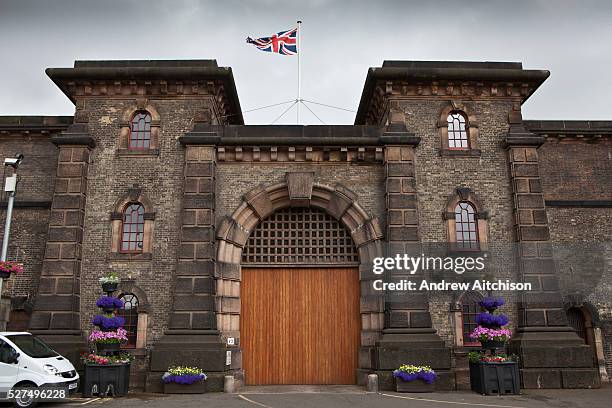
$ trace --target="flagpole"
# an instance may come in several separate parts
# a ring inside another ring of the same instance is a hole
[[[302,21],[298,19],[297,24],[297,49],[298,59],[297,63],[298,67],[298,76],[297,99],[297,124],[300,125],[300,115],[301,93],[301,50],[302,52],[301,45],[301,27]]]

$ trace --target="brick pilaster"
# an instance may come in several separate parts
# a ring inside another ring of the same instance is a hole
[[[213,262],[214,234],[214,224],[215,148],[210,146],[187,145],[185,149],[186,153],[185,159],[183,209],[180,252],[178,256],[174,294],[173,311],[170,321],[170,329],[200,329],[216,330],[216,323],[214,299],[214,266]]]
[[[578,388],[599,386],[599,371],[593,367],[594,362],[592,349],[583,342],[569,325],[562,302],[554,256],[540,179],[537,148],[545,142],[544,138],[527,132],[518,113],[512,113],[510,117],[510,131],[505,140],[508,156],[513,194],[515,236],[517,243],[517,259],[521,281],[531,283],[532,290],[521,294],[519,302],[519,315],[517,332],[510,345],[510,350],[520,356],[522,383],[525,388]]]
[[[378,374],[380,387],[385,390],[394,389],[395,383],[391,372],[402,364],[431,365],[441,377],[437,383],[437,389],[453,389],[455,385],[454,375],[451,371],[450,351],[433,328],[426,293],[409,291],[396,296],[389,294],[385,297],[385,323],[381,339],[375,343],[373,366]],[[392,112],[390,116],[391,123],[382,137],[385,147],[385,170],[387,222],[387,245],[386,256],[393,257],[398,254],[402,255],[417,256],[421,254],[418,230],[417,197],[415,174],[415,148],[421,140],[406,130],[403,112]],[[401,279],[414,280],[416,276],[404,271],[390,271],[384,278],[388,281],[397,281]],[[420,281],[423,275],[417,275]]]
[[[74,362],[79,357],[74,343],[80,346],[85,344],[81,338],[79,318],[80,308],[80,283],[81,251],[87,190],[87,177],[90,152],[94,145],[93,139],[87,135],[87,124],[74,124],[65,132],[51,139],[59,148],[55,187],[49,224],[48,235],[39,287],[30,324],[31,331],[42,335]]]
[[[388,247],[387,256],[391,256],[407,254],[411,256],[420,255],[419,246],[417,199],[415,176],[414,151],[413,146],[385,146],[385,169],[387,220],[387,241]],[[387,302],[385,317],[385,329],[414,328],[431,328],[432,324],[426,295],[420,291],[404,295],[405,301]],[[399,273],[395,270],[390,277],[394,280],[407,279],[413,279],[414,275]]]
[[[197,138],[191,138],[187,134],[181,141],[185,148],[184,190],[180,248],[177,260],[172,308],[169,312],[170,318],[169,329],[155,345],[151,353],[150,373],[147,374],[146,387],[148,391],[161,391],[160,375],[172,364],[198,366],[205,370],[209,376],[207,382],[209,390],[219,391],[223,390],[223,379],[226,372],[236,366],[239,356],[233,356],[231,364],[227,365],[226,347],[217,328],[216,306],[215,301],[214,252],[215,163],[216,151],[214,146],[198,144]]]

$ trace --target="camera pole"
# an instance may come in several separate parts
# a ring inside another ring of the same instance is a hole
[[[5,159],[5,166],[12,168],[12,174],[6,178],[5,183],[4,191],[8,193],[8,199],[4,233],[0,258],[2,262],[6,261],[7,256],[10,231],[15,194],[16,194],[17,178],[17,168],[24,156],[19,154],[14,158],[9,158]],[[1,303],[3,280],[0,276],[0,305]],[[4,322],[2,322],[1,326],[4,326]]]

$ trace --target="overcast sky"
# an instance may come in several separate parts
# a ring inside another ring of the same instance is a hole
[[[429,60],[521,61],[526,69],[549,69],[552,75],[524,106],[523,117],[531,119],[612,119],[608,97],[612,92],[612,1],[563,1],[559,0],[505,1],[313,0],[289,1],[261,0],[146,0],[0,0],[0,115],[73,115],[74,107],[44,73],[45,67],[70,67],[75,59],[216,59],[219,66],[232,66],[243,111],[296,98],[297,58],[262,52],[245,43],[245,38],[263,36],[294,27],[296,19],[303,20],[302,70],[303,74],[302,97],[356,111],[368,67],[380,66],[384,59]],[[355,113],[311,106],[315,113],[326,123],[352,124]],[[268,124],[283,112],[283,106],[244,114],[246,124]],[[321,123],[305,110],[302,122],[309,124]],[[295,123],[295,112],[289,112],[279,123]]]

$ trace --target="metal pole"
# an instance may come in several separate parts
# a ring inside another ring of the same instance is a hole
[[[300,125],[300,106],[302,102],[301,95],[301,51],[302,53],[301,44],[301,27],[302,21],[298,20],[297,23],[297,39],[296,41],[297,45],[298,63],[297,61],[298,67],[298,78],[297,101],[297,124]]]
[[[9,192],[6,217],[1,255],[0,261],[6,261],[8,249],[8,245],[10,232],[15,193],[14,191]],[[2,279],[0,277],[0,294],[1,292]]]
[[[9,193],[8,198],[7,209],[2,247],[2,251],[0,257],[0,261],[6,261],[8,249],[11,222],[17,179],[15,168],[12,175],[6,178],[5,183],[5,191]],[[1,305],[2,294],[3,280],[0,276],[0,303]],[[5,330],[6,326],[2,316],[0,323],[0,329]]]

